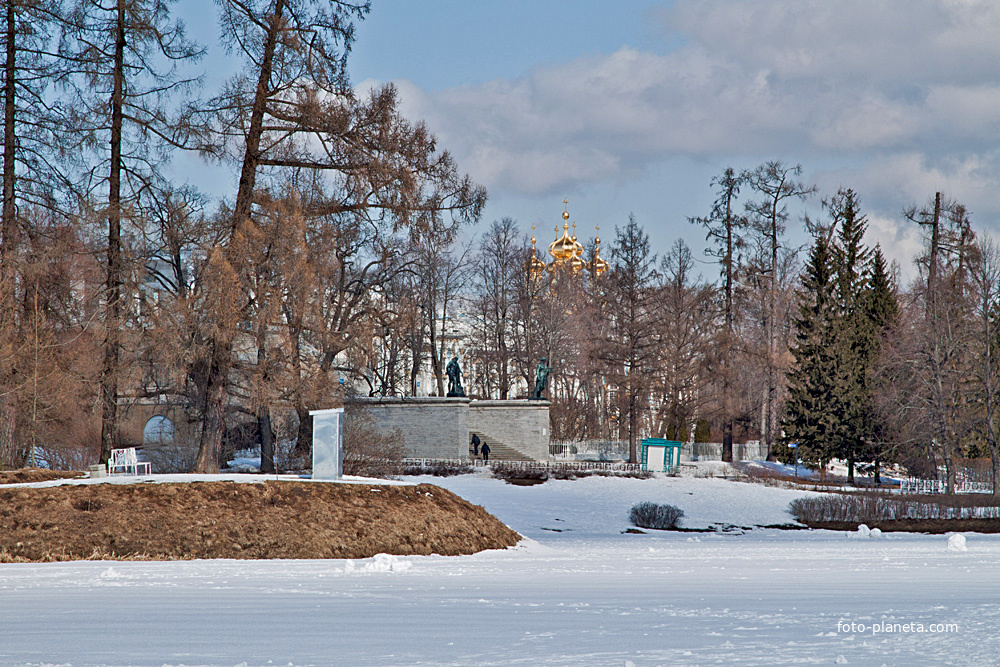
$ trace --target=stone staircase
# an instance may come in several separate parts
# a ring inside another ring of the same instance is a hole
[[[507,445],[487,434],[475,431],[470,431],[469,436],[470,443],[473,435],[478,435],[481,441],[488,444],[490,448],[490,452],[489,457],[490,461],[532,461],[533,459],[514,448]],[[472,453],[472,448],[470,444],[469,451],[469,456],[473,458],[482,459],[481,455],[474,457]]]

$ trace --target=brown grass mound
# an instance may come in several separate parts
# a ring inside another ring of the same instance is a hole
[[[86,477],[86,473],[77,471],[66,471],[52,470],[37,468],[27,468],[18,470],[4,471],[0,471],[0,484],[33,483],[53,480],[58,479],[69,479]]]
[[[252,559],[367,558],[383,552],[396,555],[427,554],[458,555],[515,545],[521,537],[482,508],[434,485],[391,486],[275,481],[248,483],[217,482],[70,485],[50,488],[0,488],[0,562],[48,561],[85,559],[158,560],[215,558]]]

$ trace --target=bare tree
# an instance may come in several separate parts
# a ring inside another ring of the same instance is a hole
[[[253,235],[255,201],[263,180],[288,176],[290,171],[324,175],[320,178],[302,175],[306,218],[366,229],[359,238],[382,237],[449,215],[462,221],[478,218],[486,192],[458,174],[450,155],[437,151],[434,139],[423,126],[410,124],[398,115],[395,90],[386,86],[360,101],[346,79],[346,59],[353,37],[353,22],[368,12],[368,3],[326,3],[315,0],[277,0],[266,2],[222,2],[223,42],[247,61],[247,74],[235,77],[204,113],[213,119],[216,141],[212,150],[231,157],[240,165],[239,187],[230,217],[228,242],[210,251],[210,265],[218,293],[235,292],[219,299],[245,315],[248,244]],[[197,469],[215,470],[224,425],[233,349],[241,316],[221,321],[212,335],[206,380],[206,409]],[[359,315],[353,305],[370,302],[374,295],[364,293],[365,282],[351,265],[342,265],[340,285],[353,286],[348,292],[325,294],[319,304],[332,318],[319,328],[325,338],[318,370],[328,372],[337,356],[352,341],[347,329]],[[383,263],[378,252],[360,263],[373,268]]]
[[[128,271],[123,253],[122,225],[124,213],[133,206],[156,179],[156,167],[165,157],[162,147],[181,143],[180,126],[166,115],[172,97],[194,81],[180,74],[180,66],[201,56],[201,49],[185,39],[184,25],[169,19],[169,4],[166,0],[118,1],[106,5],[96,0],[78,0],[65,18],[65,32],[60,47],[63,58],[73,63],[73,69],[59,79],[77,99],[68,120],[76,146],[96,159],[84,165],[83,191],[89,195],[101,184],[107,185],[106,213],[107,221],[105,312],[102,319],[105,327],[104,363],[100,383],[102,418],[102,461],[107,461],[117,441],[121,343],[124,310],[128,301],[124,290]]]
[[[661,261],[660,273],[662,277],[660,291],[662,302],[662,314],[658,324],[662,343],[661,360],[654,374],[655,382],[656,402],[659,406],[655,432],[665,432],[673,439],[685,439],[695,420],[702,412],[710,379],[706,365],[717,324],[714,290],[693,277],[694,261],[688,246],[679,238]]]
[[[781,363],[779,357],[786,354],[787,345],[779,345],[782,327],[787,329],[787,318],[779,322],[779,295],[782,290],[781,278],[783,239],[788,218],[787,204],[794,199],[802,200],[816,192],[816,186],[808,186],[797,180],[802,172],[801,165],[790,166],[778,161],[771,161],[743,174],[743,179],[761,199],[747,203],[747,211],[751,227],[756,236],[759,250],[758,260],[763,263],[756,269],[769,276],[766,317],[767,351],[766,361],[767,389],[763,419],[763,440],[769,452],[773,449],[777,433],[779,393],[778,381],[781,374]]]
[[[981,407],[980,431],[985,440],[990,455],[992,490],[994,495],[1000,494],[1000,478],[997,473],[1000,462],[1000,436],[997,423],[1000,404],[1000,327],[997,320],[1000,315],[1000,250],[991,238],[979,239],[974,253],[976,258],[970,270],[970,286],[972,290],[973,313],[976,321],[976,338],[974,344],[975,377],[977,385],[978,403]]]
[[[516,296],[516,287],[521,280],[520,274],[524,272],[524,242],[513,219],[506,217],[499,221],[495,221],[482,239],[476,259],[476,310],[479,320],[476,332],[479,343],[477,353],[482,369],[480,375],[483,379],[483,396],[488,398],[495,396],[501,400],[508,400],[514,381],[514,351],[513,332]]]
[[[612,267],[609,273],[608,307],[607,312],[611,320],[609,335],[601,352],[601,358],[605,362],[608,376],[617,386],[622,402],[629,444],[630,462],[638,462],[637,451],[642,412],[647,409],[651,375],[658,363],[661,346],[658,323],[662,304],[655,288],[658,275],[656,268],[656,255],[650,252],[648,236],[631,215],[625,228],[616,228],[616,237],[612,245]]]
[[[721,266],[724,327],[719,331],[717,355],[719,362],[717,376],[719,382],[718,405],[722,422],[722,460],[731,462],[733,458],[733,426],[735,409],[731,397],[732,392],[735,343],[734,339],[735,331],[734,283],[739,267],[739,253],[745,244],[743,236],[748,223],[747,218],[736,212],[737,197],[745,175],[737,175],[732,168],[727,168],[721,176],[715,178],[712,183],[719,188],[710,216],[703,218],[689,218],[689,222],[701,225],[707,229],[706,239],[714,244],[704,252],[717,258]]]

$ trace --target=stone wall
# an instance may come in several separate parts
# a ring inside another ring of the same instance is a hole
[[[471,401],[465,398],[423,397],[349,398],[349,404],[363,406],[372,418],[380,431],[387,432],[397,428],[403,433],[407,456],[415,458],[463,458],[469,456],[469,443],[472,431],[480,433],[487,442],[502,443],[533,459],[546,460],[549,455],[549,401],[510,400],[512,401]]]
[[[474,431],[482,434],[487,442],[497,441],[506,445],[535,460],[547,460],[549,456],[549,407],[551,403],[547,401],[523,400],[476,400],[469,405],[468,427],[470,432]]]
[[[364,406],[375,422],[376,428],[385,433],[397,428],[403,433],[407,456],[417,458],[460,458],[468,456],[469,427],[468,420],[470,399],[465,398],[420,397],[349,398],[349,404]]]

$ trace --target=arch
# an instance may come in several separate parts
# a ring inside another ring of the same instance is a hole
[[[147,421],[143,430],[143,445],[154,445],[173,444],[175,437],[175,427],[172,421],[166,416],[154,416]]]

